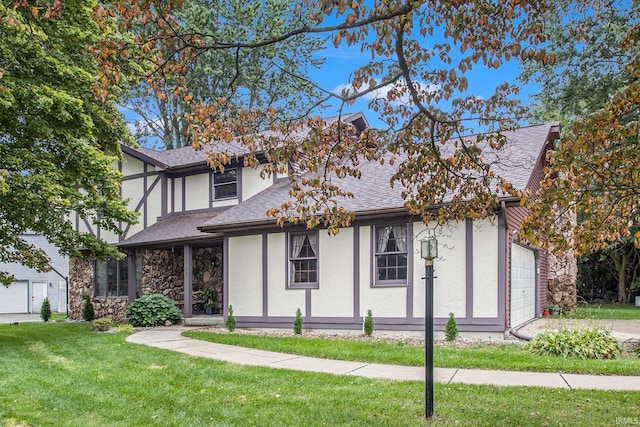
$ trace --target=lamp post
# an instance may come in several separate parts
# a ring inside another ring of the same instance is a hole
[[[425,393],[426,417],[429,418],[433,415],[433,317],[433,260],[437,257],[438,247],[437,239],[434,232],[430,231],[428,236],[421,241],[421,256],[425,261],[425,298],[426,302],[425,321]]]

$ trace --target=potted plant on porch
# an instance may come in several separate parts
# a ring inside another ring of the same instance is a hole
[[[213,288],[207,288],[202,291],[202,296],[205,302],[204,308],[207,315],[211,315],[216,307],[217,305],[218,295]]]
[[[560,306],[557,304],[550,304],[552,305],[548,305],[547,308],[549,312],[550,315],[559,315],[561,310]]]

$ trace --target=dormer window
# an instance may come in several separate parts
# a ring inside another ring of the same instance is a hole
[[[213,176],[213,200],[219,200],[228,199],[237,197],[237,169],[225,169],[224,172],[215,172]]]

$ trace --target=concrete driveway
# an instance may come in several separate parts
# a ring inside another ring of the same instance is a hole
[[[38,322],[43,322],[39,314],[0,314],[0,323],[9,323]]]

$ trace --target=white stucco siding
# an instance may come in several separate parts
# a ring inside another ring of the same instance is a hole
[[[319,289],[312,290],[311,305],[311,312],[314,317],[349,317],[353,315],[353,229],[347,228],[341,230],[337,236],[329,236],[323,229],[319,233],[319,255]]]
[[[241,316],[263,316],[262,303],[263,299],[262,284],[262,235],[253,235],[252,236],[232,237],[228,238],[228,304],[233,306],[234,315]]]
[[[407,292],[406,287],[372,287],[373,280],[371,276],[373,259],[372,260],[371,241],[371,226],[361,226],[360,231],[359,259],[360,269],[359,275],[360,281],[360,313],[356,313],[360,316],[366,315],[368,309],[372,310],[374,317],[406,317],[406,305]]]
[[[286,247],[285,243],[286,239],[286,233],[273,233],[268,235],[267,241],[268,249],[268,316],[294,316],[297,308],[300,308],[303,313],[305,309],[305,297],[306,291],[303,289],[286,289]]]
[[[202,174],[194,175],[185,177],[186,181],[186,197],[185,210],[189,211],[190,210],[205,209],[209,207],[211,197],[210,190],[210,173],[204,173]]]
[[[144,173],[144,162],[129,155],[125,153],[124,159],[121,170],[125,176]]]
[[[169,186],[170,190],[173,185],[173,192],[174,190],[173,199],[169,198],[169,203],[170,209],[173,205],[173,212],[181,212],[184,210],[183,201],[183,182],[184,178],[180,177],[173,180],[173,184]]]
[[[245,200],[251,197],[269,187],[273,182],[272,177],[261,178],[260,173],[264,170],[264,166],[261,166],[257,168],[246,167],[242,168],[242,199]]]
[[[143,210],[142,205],[138,206],[145,193],[144,184],[144,178],[135,178],[137,179],[127,180],[122,182],[122,191],[123,197],[128,198],[128,209],[134,212],[137,207],[141,211]],[[130,226],[126,236],[131,236],[143,230],[144,227],[142,215],[138,215],[138,223]]]
[[[497,219],[474,220],[473,225],[473,317],[488,317],[492,318],[498,316],[498,232]]]
[[[435,228],[438,241],[438,257],[434,262],[434,317],[447,317],[452,311],[456,317],[464,317],[466,312],[466,283],[465,226],[464,222],[448,223],[447,225]],[[413,225],[414,233],[414,299],[413,304],[415,317],[425,317],[425,265],[420,253],[420,241],[426,237],[427,233],[425,225],[416,221]],[[433,229],[436,224],[430,224],[429,228]]]
[[[146,202],[146,226],[148,227],[152,225],[157,222],[157,218],[162,215],[162,184],[159,180],[152,191],[148,194]],[[152,185],[153,180],[151,183],[148,183],[149,186]],[[142,216],[139,220],[142,221]]]

